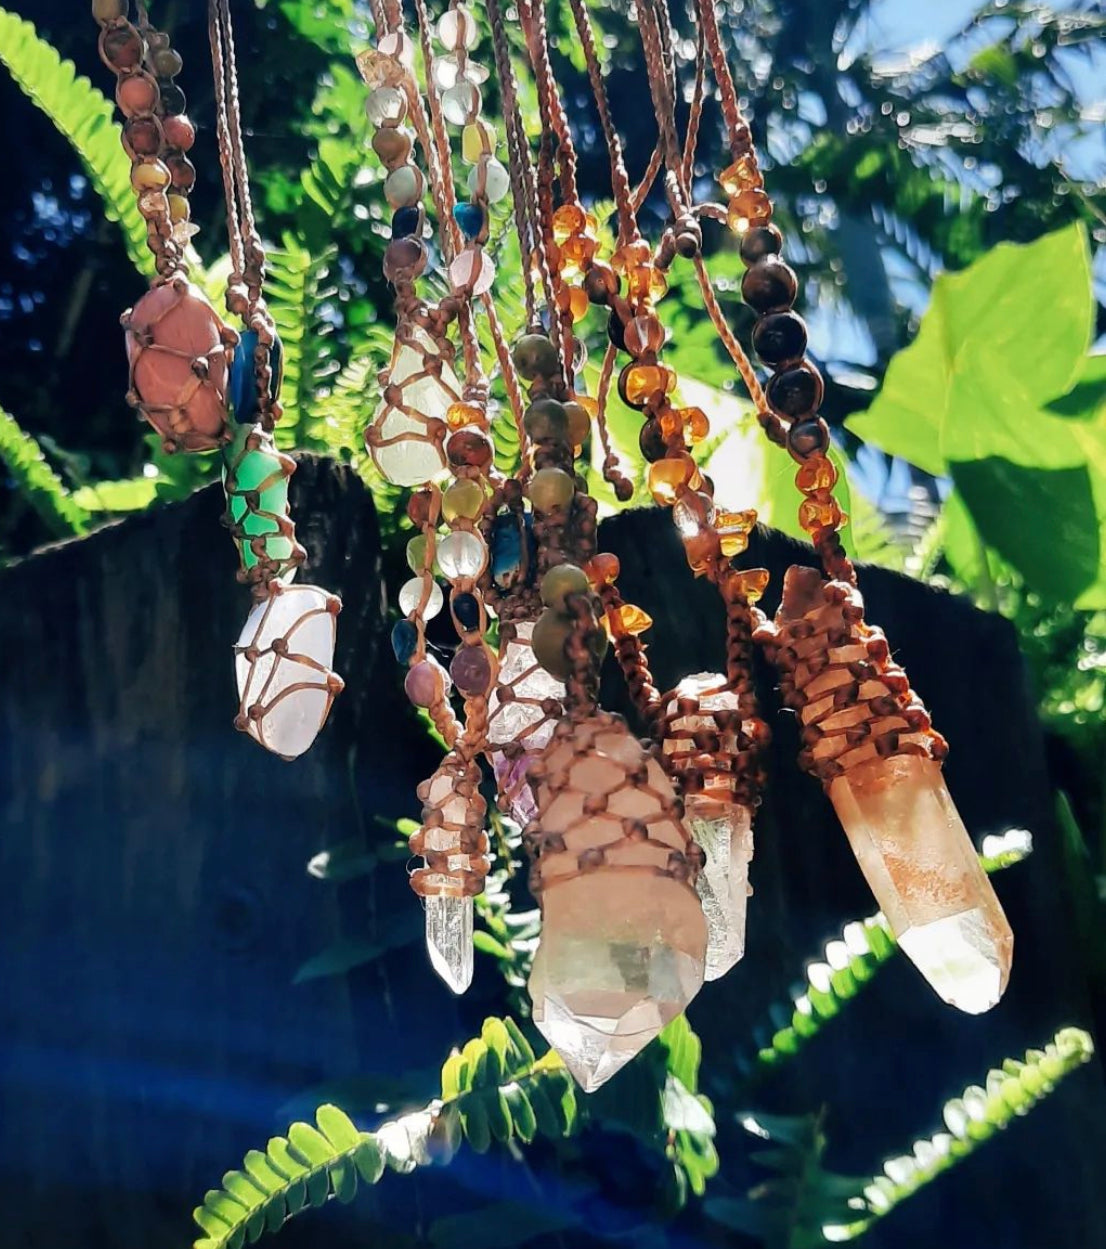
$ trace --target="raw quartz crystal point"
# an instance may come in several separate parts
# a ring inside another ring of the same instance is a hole
[[[744,956],[750,861],[753,855],[752,810],[734,799],[735,761],[743,743],[740,699],[719,673],[701,673],[686,677],[670,695],[666,695],[661,735],[662,748],[669,771],[685,777],[693,768],[701,778],[702,790],[685,794],[684,820],[691,834],[706,857],[696,881],[708,928],[705,980],[719,979]]]
[[[805,765],[823,780],[864,875],[903,950],[943,1000],[968,1013],[982,1013],[996,1004],[1005,990],[1012,960],[1013,934],[942,777],[939,760],[944,743],[930,730],[927,711],[910,689],[904,671],[891,661],[883,632],[864,623],[862,598],[852,585],[824,581],[814,569],[792,567],[786,575],[781,606],[774,624],[759,633],[781,668],[781,689],[804,725]]]
[[[276,578],[269,585],[267,597],[253,605],[235,649],[236,674],[240,703],[235,725],[269,750],[289,761],[309,749],[326,720],[334,699],[344,686],[342,680],[331,670],[336,638],[336,618],[341,606],[340,600],[317,586],[289,585]]]
[[[422,856],[426,864],[412,873],[411,886],[424,900],[427,950],[434,970],[455,993],[461,994],[468,988],[473,976],[473,895],[480,890],[489,868],[487,835],[484,829],[486,804],[479,792],[480,776],[478,766],[451,753],[446,757],[433,776],[419,786],[418,795],[423,802],[422,825],[409,841],[412,853]]]
[[[562,721],[530,772],[540,816],[525,832],[533,856],[532,885],[542,894],[542,932],[529,983],[535,1023],[585,1091],[594,1091],[642,1050],[670,1021],[683,1012],[703,983],[707,932],[701,904],[692,886],[699,857],[679,817],[675,793],[659,762],[634,737],[620,718],[600,712],[580,722]]]

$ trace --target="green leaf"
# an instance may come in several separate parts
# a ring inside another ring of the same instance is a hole
[[[89,518],[84,507],[72,496],[47,462],[41,448],[34,439],[23,431],[13,417],[0,407],[0,458],[30,505],[56,537],[67,537],[84,531],[88,526]],[[3,19],[6,15],[0,10],[0,38],[4,31]]]
[[[73,63],[62,59],[51,45],[39,37],[32,24],[0,8],[0,59],[17,85],[50,120],[71,145],[103,202],[105,217],[120,224],[128,253],[137,270],[149,277],[155,273],[153,257],[146,245],[146,228],[130,184],[130,163],[120,143],[121,128],[113,121],[113,104],[83,76],[77,76]]]
[[[390,951],[411,943],[422,935],[423,921],[421,914],[413,914],[393,921],[383,937],[375,941],[364,939],[344,938],[301,965],[293,979],[293,983],[300,983],[321,977],[344,974],[354,968],[375,961]]]
[[[144,510],[158,497],[158,478],[144,476],[125,479],[92,483],[72,492],[72,502],[89,512],[122,513]]]

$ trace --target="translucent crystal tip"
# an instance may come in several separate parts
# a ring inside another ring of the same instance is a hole
[[[433,896],[425,898],[426,943],[431,963],[436,972],[455,994],[461,995],[470,986],[473,975],[473,901],[471,897]]]
[[[974,909],[905,930],[899,937],[899,945],[941,998],[950,1005],[970,1014],[984,1013],[997,1004],[1006,988],[1010,969],[1013,938],[1005,924],[997,932],[982,910]]]

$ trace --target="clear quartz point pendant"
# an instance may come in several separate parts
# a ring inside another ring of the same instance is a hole
[[[533,870],[542,888],[542,932],[529,983],[535,1023],[585,1091],[594,1091],[640,1052],[670,1021],[683,1012],[703,983],[707,931],[701,904],[687,881],[688,833],[675,814],[675,794],[662,768],[618,718],[600,713],[575,725],[563,721],[536,765],[538,822],[526,831],[537,856]]]
[[[268,596],[253,606],[234,651],[239,704],[236,726],[274,753],[290,761],[310,748],[326,720],[335,697],[343,689],[343,681],[331,670],[336,638],[336,620],[341,600],[316,586],[289,584],[276,578],[270,584]]]
[[[1006,988],[1012,961],[1013,933],[945,784],[939,763],[919,755],[899,755],[859,764],[831,782],[829,795],[861,868],[902,949],[944,1001],[972,1015],[986,1011],[998,1002]]]
[[[427,949],[431,964],[438,975],[455,994],[463,994],[471,983],[473,975],[473,927],[474,903],[471,897],[442,894],[425,898],[425,929]]]
[[[696,882],[708,928],[705,981],[720,979],[744,956],[747,907],[750,891],[749,868],[753,853],[752,814],[748,808],[737,804],[721,804],[699,795],[690,795],[685,802],[685,823],[707,858]]]

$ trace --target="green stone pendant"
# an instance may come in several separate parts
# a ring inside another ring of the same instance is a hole
[[[295,467],[294,461],[277,450],[270,434],[258,425],[236,427],[232,441],[224,449],[223,482],[227,500],[227,522],[239,550],[244,579],[253,582],[263,575],[289,578],[302,560],[303,552],[296,541],[288,503],[288,480]]]

